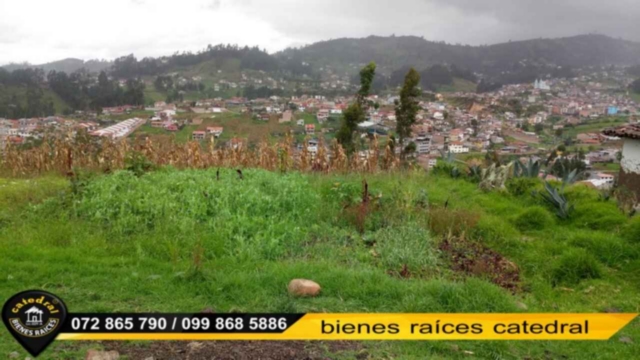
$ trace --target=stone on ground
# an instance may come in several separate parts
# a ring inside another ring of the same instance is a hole
[[[313,281],[304,279],[295,279],[290,282],[288,286],[288,290],[291,295],[303,297],[314,297],[320,294],[321,289],[320,285]]]

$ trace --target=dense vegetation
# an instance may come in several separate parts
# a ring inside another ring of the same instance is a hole
[[[59,72],[51,71],[47,76],[49,86],[54,91],[70,105],[72,109],[85,110],[89,109],[100,110],[104,107],[109,107],[123,105],[145,105],[144,93],[145,85],[143,81],[132,78],[127,80],[125,88],[121,87],[118,81],[114,79],[109,79],[104,71],[99,74],[97,84],[95,84],[92,77],[88,74],[84,72],[76,72],[69,75],[63,72]]]
[[[79,177],[71,184],[62,179],[0,180],[0,251],[5,255],[0,263],[0,294],[12,294],[27,288],[42,288],[60,295],[74,312],[144,311],[191,312],[211,307],[217,312],[531,312],[637,312],[640,289],[640,242],[632,235],[640,233],[640,223],[623,215],[612,201],[601,199],[596,191],[577,185],[567,188],[566,197],[575,204],[575,215],[565,220],[558,218],[550,207],[527,191],[515,195],[507,191],[482,192],[475,183],[446,176],[417,173],[367,175],[369,206],[364,213],[362,175],[308,175],[245,169],[242,181],[233,169],[220,169],[220,180],[216,180],[216,170],[160,170],[145,174],[122,171],[109,175]],[[590,353],[601,359],[633,358],[639,350],[640,324],[637,320],[608,342],[403,342],[364,344],[373,358],[469,358],[462,350],[473,352],[477,358],[581,358]],[[298,277],[314,279],[324,287],[321,297],[296,300],[286,293],[286,282]],[[43,359],[83,357],[83,349],[101,345],[58,342],[44,355]],[[0,337],[0,353],[22,352],[12,338]],[[516,268],[491,267],[495,256],[502,256]],[[541,189],[539,181],[534,178],[528,188]],[[633,343],[621,343],[620,337],[633,338]],[[488,256],[491,263],[475,263]]]
[[[55,111],[53,98],[45,96],[44,89],[42,85],[43,71],[38,69],[33,69],[17,70],[10,72],[0,68],[0,117],[18,118],[25,117],[40,117],[54,115]]]
[[[240,47],[236,45],[221,45],[214,46],[210,45],[204,50],[196,53],[187,52],[177,53],[169,57],[155,58],[144,58],[139,61],[133,54],[119,58],[115,60],[112,68],[112,74],[117,77],[123,78],[140,77],[138,76],[163,74],[178,67],[183,67],[195,65],[210,60],[239,59],[242,69],[248,69],[268,71],[278,70],[278,62],[265,51],[255,47]]]
[[[53,70],[46,74],[40,69],[20,69],[9,72],[0,67],[0,95],[7,93],[0,97],[0,117],[16,118],[31,117],[41,117],[55,115],[54,99],[50,96],[46,96],[50,91],[54,93],[65,102],[65,113],[74,110],[99,110],[103,107],[117,106],[126,104],[133,105],[144,105],[144,82],[138,79],[130,79],[126,81],[126,86],[122,88],[117,80],[109,78],[105,72],[101,72],[96,83],[94,76],[84,71],[75,72],[70,74]]]

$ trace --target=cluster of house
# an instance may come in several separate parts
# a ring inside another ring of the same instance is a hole
[[[138,106],[126,105],[121,105],[123,106],[109,107],[102,108],[102,113],[105,115],[121,115],[126,114],[139,109],[139,107]]]
[[[77,122],[59,117],[52,116],[43,118],[24,118],[15,120],[0,118],[0,150],[4,149],[6,145],[10,143],[18,145],[24,143],[27,139],[40,137],[44,134],[46,130],[72,130],[77,126]]]
[[[138,119],[131,119],[103,129],[99,130],[100,125],[95,122],[86,121],[82,122],[55,116],[41,118],[27,118],[14,120],[4,119],[0,118],[0,150],[4,149],[7,144],[11,143],[17,145],[24,144],[27,140],[40,138],[49,132],[61,132],[74,134],[79,131],[85,131],[90,134],[97,136],[106,136],[119,137],[126,136],[137,129],[145,121]]]

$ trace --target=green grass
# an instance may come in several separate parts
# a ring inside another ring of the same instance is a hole
[[[362,175],[326,175],[280,174],[246,168],[243,181],[237,180],[234,169],[221,169],[221,181],[216,181],[215,170],[161,170],[138,177],[124,171],[96,177],[75,195],[65,180],[57,178],[26,180],[0,179],[0,205],[4,210],[0,224],[0,298],[4,298],[31,287],[51,291],[64,299],[72,312],[197,312],[210,306],[219,312],[521,312],[517,302],[526,304],[529,312],[599,312],[612,307],[624,312],[640,312],[640,243],[626,238],[629,228],[637,229],[637,222],[615,216],[616,204],[598,200],[597,192],[579,186],[571,188],[567,195],[576,205],[576,217],[566,221],[552,218],[552,211],[530,195],[512,196],[505,192],[483,192],[468,181],[416,173],[366,175],[376,206],[363,224],[364,233],[358,232],[353,211],[361,193]],[[507,359],[582,358],[596,353],[598,359],[632,359],[640,352],[640,322],[636,320],[608,342],[365,342],[369,352],[374,359],[472,358],[450,347],[456,345],[482,359]],[[439,236],[429,232],[430,213],[441,211],[447,201],[449,208],[479,219],[467,233],[470,240],[482,243],[513,261],[521,271],[522,290],[515,295],[480,277],[466,277],[452,271],[438,248]],[[288,296],[285,286],[292,278],[310,278],[321,284],[324,293],[316,298],[299,299]],[[57,342],[40,359],[81,358],[86,342],[78,349],[69,349],[69,343]],[[22,359],[28,355],[0,327],[0,355],[18,351]],[[537,213],[544,225],[537,228],[528,221],[520,232],[526,213]],[[616,220],[609,226],[586,213],[597,206],[600,215]],[[406,280],[394,274],[407,264],[412,276]],[[632,337],[634,344],[624,344],[617,339],[621,336]]]
[[[146,86],[144,92],[145,103],[149,104],[150,103],[154,103],[158,101],[165,101],[167,98],[167,94],[162,93],[158,91],[151,85],[152,86]]]
[[[600,163],[592,165],[594,170],[599,170],[612,172],[616,172],[616,173],[620,171],[621,167],[619,163]]]
[[[609,118],[604,120],[590,121],[585,124],[578,125],[574,127],[565,127],[563,131],[563,137],[575,137],[579,134],[595,132],[597,133],[608,127],[613,127],[621,125],[627,123],[629,119],[623,118],[619,118],[615,117],[613,118]]]

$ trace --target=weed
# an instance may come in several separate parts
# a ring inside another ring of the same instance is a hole
[[[468,234],[473,227],[477,224],[480,217],[479,214],[467,210],[459,209],[453,210],[445,208],[432,208],[429,212],[429,229],[433,234],[441,236],[461,236],[466,233]]]
[[[427,271],[434,271],[438,263],[438,256],[434,242],[427,232],[424,229],[411,224],[379,230],[374,236],[376,244],[376,250],[379,255],[383,265],[387,269],[393,271],[401,271],[406,265],[406,270],[412,273],[423,273]]]

